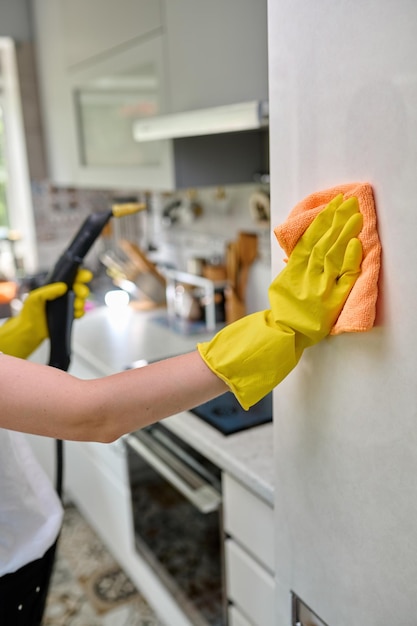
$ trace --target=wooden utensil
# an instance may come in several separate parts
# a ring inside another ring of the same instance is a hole
[[[238,270],[238,266],[237,247],[236,242],[230,241],[227,246],[226,255],[227,279],[230,285],[236,288],[237,284]]]
[[[230,323],[239,319],[245,315],[245,305],[240,299],[237,292],[238,272],[238,257],[237,242],[232,241],[227,244],[226,253],[226,264],[228,285],[225,291],[225,308],[226,322]]]
[[[246,308],[244,302],[241,301],[233,287],[230,285],[228,285],[225,290],[225,314],[227,323],[231,323],[243,317],[246,313]]]
[[[239,262],[239,272],[237,289],[237,293],[241,301],[245,302],[247,284],[250,267],[256,259],[258,255],[258,237],[256,233],[239,232],[237,244]]]

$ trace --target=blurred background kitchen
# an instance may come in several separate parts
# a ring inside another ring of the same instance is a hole
[[[196,2],[189,0],[10,0],[0,3],[0,296],[1,318],[16,312],[27,290],[41,283],[89,214],[124,203],[141,205],[141,212],[108,223],[84,260],[94,273],[86,316],[74,325],[70,371],[83,379],[101,376],[193,349],[225,324],[267,306],[267,288],[270,281],[270,231],[267,0]],[[64,483],[66,510],[63,533],[45,620],[46,626],[165,625],[170,626],[268,624],[274,623],[272,399],[271,395],[252,412],[244,413],[231,394],[225,394],[218,403],[166,419],[162,426],[107,445],[66,441]],[[41,437],[28,437],[38,458],[53,481],[55,476],[54,442]],[[31,358],[47,364],[47,344]],[[244,590],[247,584],[259,590],[250,597]]]
[[[266,3],[246,2],[238,7],[239,25],[236,29],[236,4],[201,6],[185,1],[178,3],[124,1],[122,7],[111,2],[59,2],[21,0],[1,4],[0,34],[15,40],[2,43],[2,92],[1,265],[4,279],[13,280],[48,270],[89,212],[106,209],[115,202],[146,202],[146,211],[107,228],[86,261],[94,273],[97,294],[107,287],[109,275],[120,287],[122,279],[132,301],[143,300],[136,261],[152,264],[174,287],[166,293],[179,295],[175,270],[181,272],[186,297],[204,298],[204,286],[188,283],[186,274],[197,275],[216,283],[217,300],[228,300],[228,320],[264,307],[270,274],[267,30]],[[190,319],[204,316],[197,302],[168,302],[169,311]],[[217,321],[224,321],[226,314],[217,307]],[[103,15],[99,29],[95,23],[99,12]],[[162,304],[156,284],[156,304]],[[153,299],[148,289],[145,300]]]

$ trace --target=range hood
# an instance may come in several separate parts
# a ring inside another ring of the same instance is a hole
[[[166,139],[172,139],[246,131],[263,128],[268,126],[269,117],[268,102],[264,101],[251,101],[241,103],[184,112],[135,120],[133,127],[133,136],[136,141],[152,141]]]

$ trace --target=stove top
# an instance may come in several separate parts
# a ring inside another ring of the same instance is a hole
[[[234,395],[230,391],[216,398],[194,408],[189,411],[199,417],[217,429],[225,435],[229,435],[259,425],[272,421],[272,392],[256,404],[246,411],[239,404]]]

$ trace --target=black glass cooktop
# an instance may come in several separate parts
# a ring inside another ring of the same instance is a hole
[[[231,434],[262,424],[272,421],[272,392],[247,411],[242,408],[231,391],[226,393],[216,398],[198,406],[190,411],[217,429],[225,435]]]

